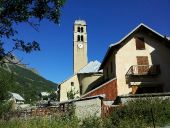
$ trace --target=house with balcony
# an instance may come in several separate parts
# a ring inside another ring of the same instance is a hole
[[[100,66],[99,70],[103,70],[103,74],[104,78],[103,84],[92,90],[88,92],[81,97],[86,97],[103,94],[106,96],[105,100],[115,100],[119,96],[131,95],[146,94],[150,94],[170,92],[170,38],[162,35],[149,27],[142,23],[141,23],[129,33],[118,42],[110,45],[102,62]]]

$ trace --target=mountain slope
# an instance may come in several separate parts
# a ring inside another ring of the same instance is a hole
[[[27,102],[34,101],[38,98],[38,94],[43,91],[49,91],[56,90],[57,86],[58,85],[54,83],[48,80],[47,80],[41,76],[31,69],[27,68],[23,66],[14,65],[10,64],[6,64],[2,67],[0,67],[0,74],[4,72],[10,75],[11,74],[13,75],[14,81],[15,84],[11,87],[10,91],[13,92],[19,93],[22,97],[23,96],[26,101]]]

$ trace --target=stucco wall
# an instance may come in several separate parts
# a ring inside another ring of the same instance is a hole
[[[135,36],[143,36],[145,40],[145,50],[136,50],[135,38],[132,38],[124,45],[117,51],[115,59],[116,65],[116,71],[117,83],[118,95],[122,95],[127,94],[131,92],[131,89],[126,82],[125,75],[129,68],[133,65],[137,65],[137,61],[136,57],[139,56],[148,56],[149,65],[156,64],[160,64],[161,68],[161,70],[160,81],[164,83],[164,91],[170,91],[170,69],[169,64],[170,66],[170,50],[160,42],[156,39],[150,37],[144,34],[138,34]]]
[[[60,101],[64,101],[68,100],[67,96],[67,92],[68,92],[72,89],[70,88],[74,89],[76,89],[74,90],[79,92],[77,95],[76,93],[76,97],[80,97],[80,93],[79,83],[77,75],[75,75],[73,76],[64,82],[60,85]],[[74,86],[71,86],[71,82],[74,82]]]
[[[88,91],[90,91],[88,90],[94,86],[98,85],[103,79],[101,78],[103,75],[104,74],[94,73],[90,73],[86,74],[81,74],[80,73],[79,78],[81,89],[81,94],[84,94]]]
[[[76,101],[75,104],[75,114],[79,119],[83,119],[89,117],[95,116],[96,117],[101,117],[101,103],[102,105],[101,101],[102,103],[101,99],[97,98],[93,99],[80,101]]]

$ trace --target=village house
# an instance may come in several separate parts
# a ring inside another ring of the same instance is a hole
[[[9,92],[10,96],[10,97],[9,101],[13,101],[12,109],[13,108],[14,109],[18,109],[18,107],[22,106],[24,103],[25,99],[17,93],[15,93]]]
[[[101,85],[82,96],[83,97],[87,97],[101,94],[105,94],[106,96],[105,100],[112,101],[116,100],[117,96],[133,95],[138,94],[147,94],[151,93],[153,94],[157,93],[170,92],[170,66],[169,68],[170,62],[170,42],[169,38],[160,34],[154,30],[144,24],[140,24],[135,28],[128,34],[118,42],[110,45],[104,58],[99,69],[99,70],[103,70],[104,84]]]

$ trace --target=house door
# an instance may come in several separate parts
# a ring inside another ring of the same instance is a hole
[[[139,75],[146,74],[148,73],[149,67],[148,57],[146,56],[137,56],[137,61],[138,69],[138,73]]]

